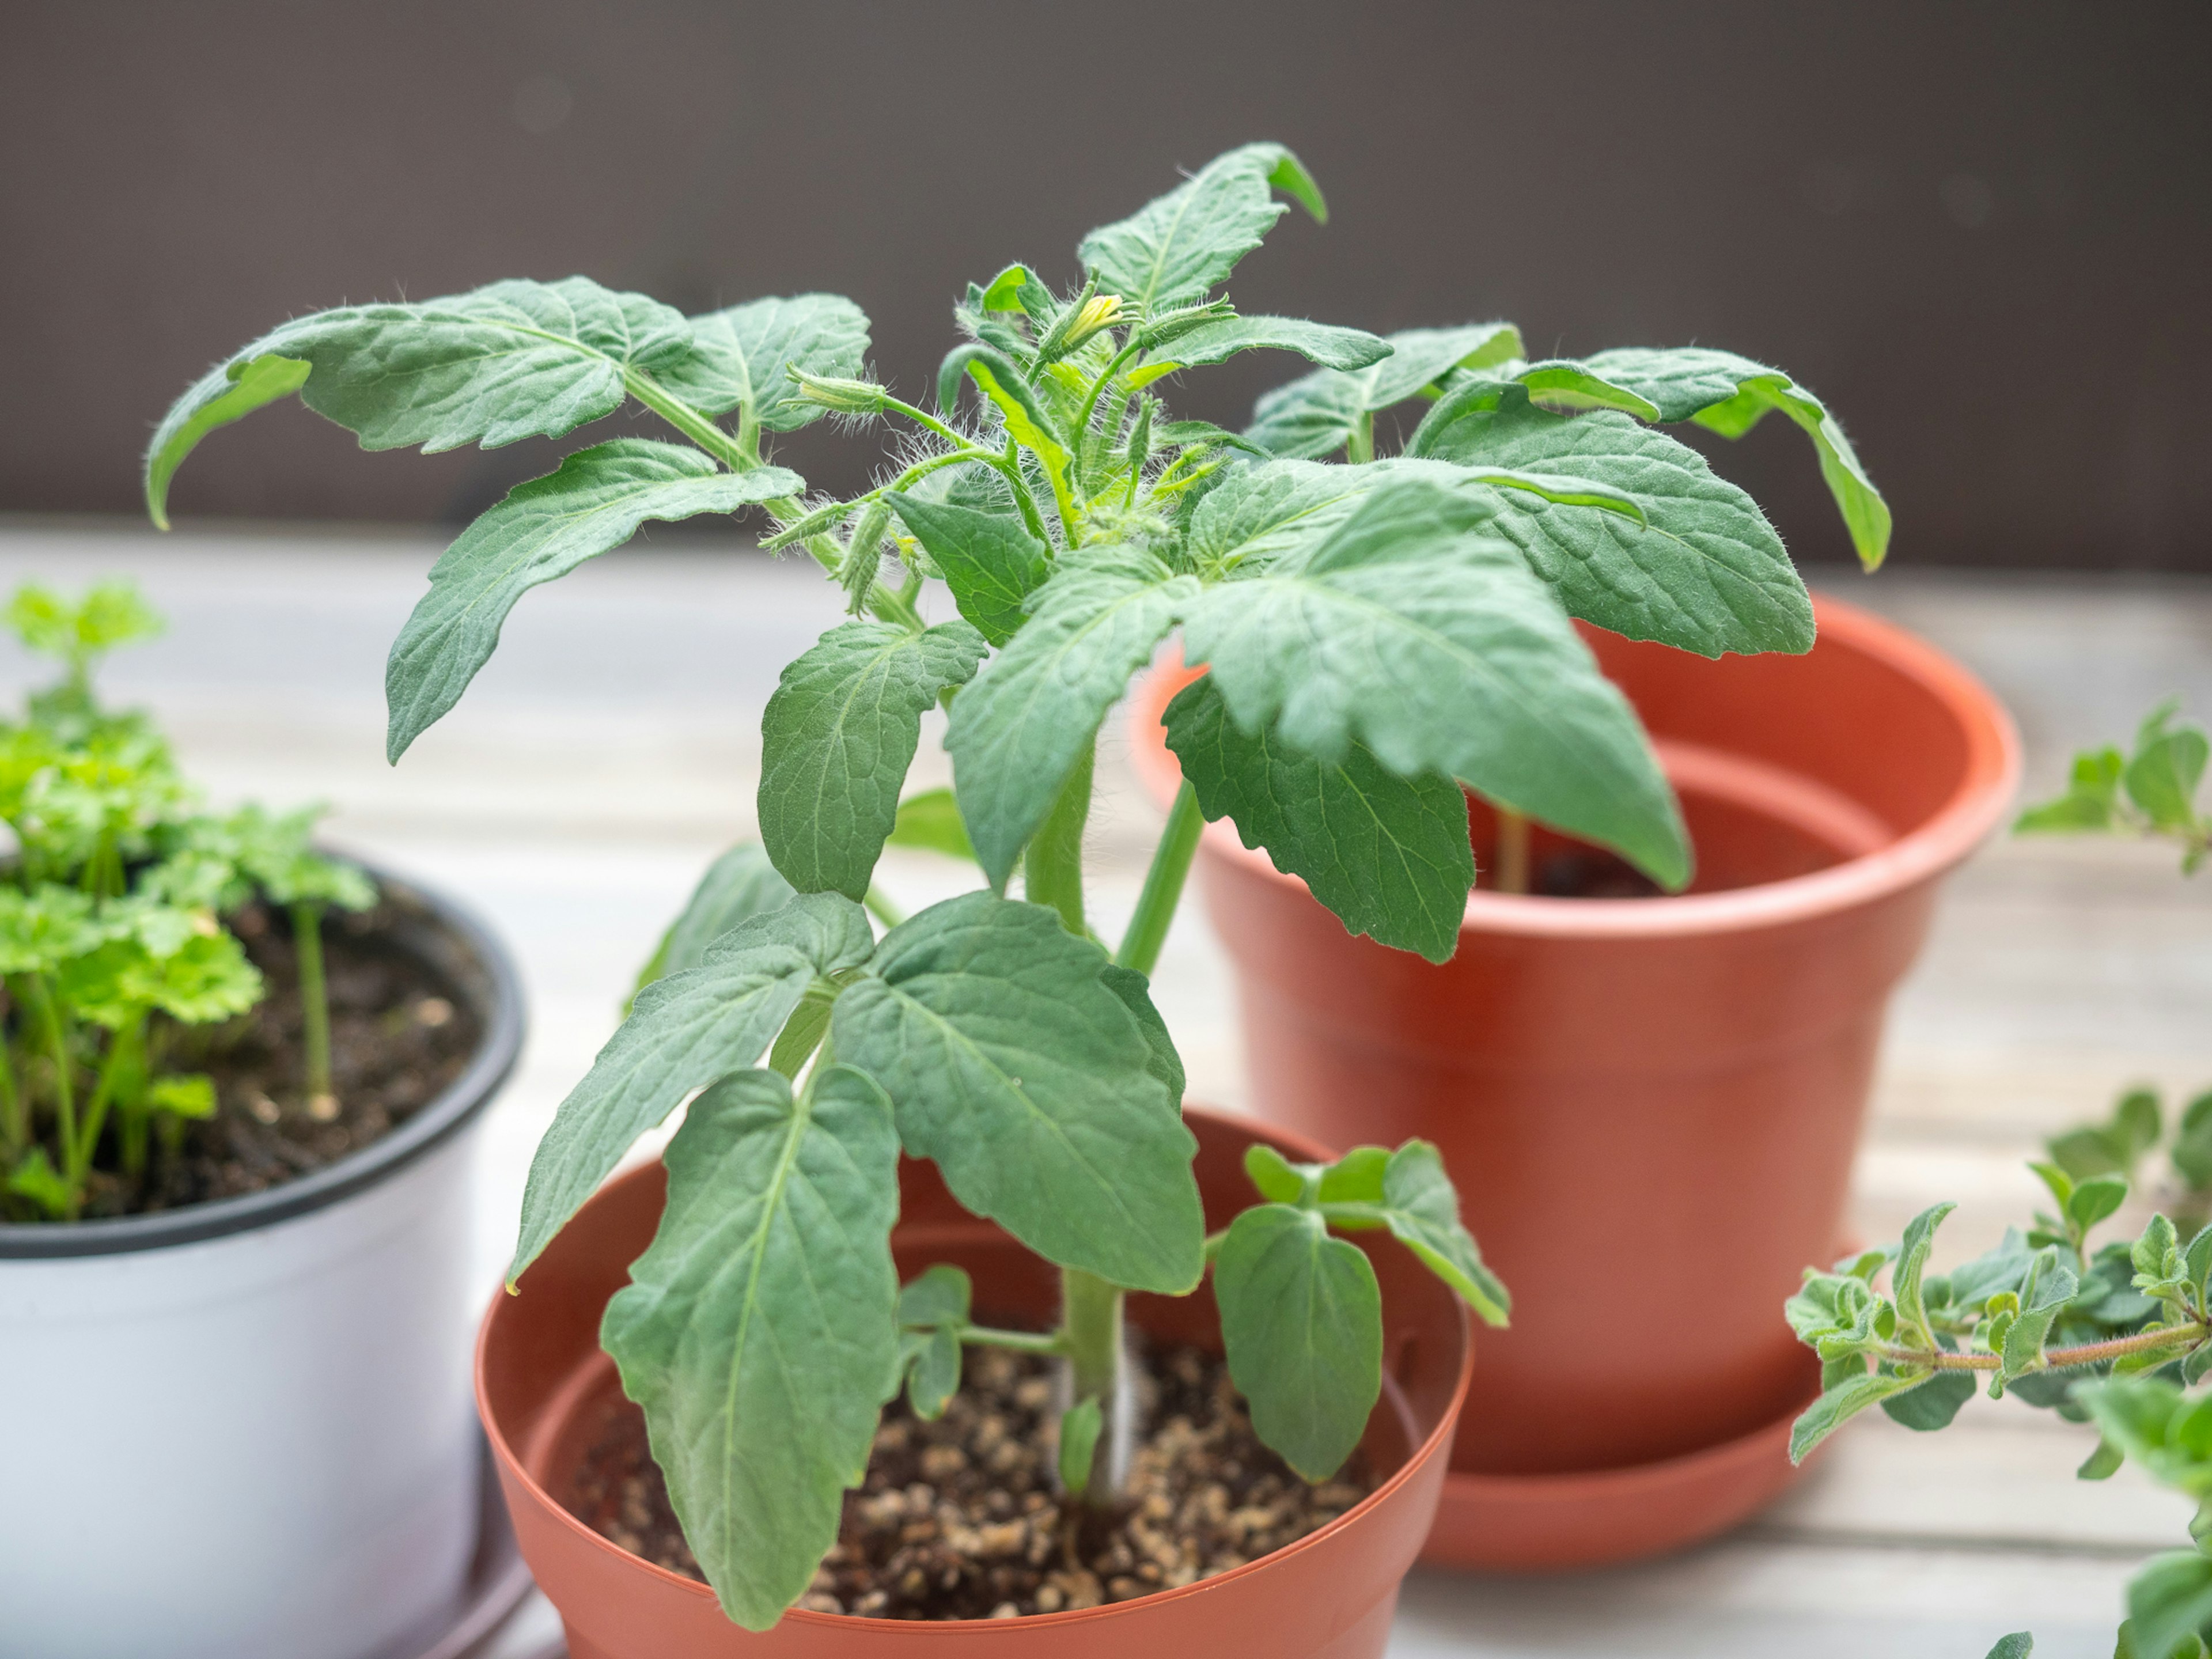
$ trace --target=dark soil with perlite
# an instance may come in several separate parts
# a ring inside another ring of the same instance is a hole
[[[1109,1515],[1089,1517],[1054,1491],[1054,1383],[1045,1361],[1000,1350],[969,1349],[962,1389],[939,1421],[917,1420],[902,1399],[884,1412],[862,1488],[846,1496],[840,1535],[799,1607],[892,1620],[990,1619],[1091,1607],[1188,1584],[1258,1559],[1313,1532],[1362,1500],[1376,1484],[1362,1452],[1331,1482],[1310,1487],[1255,1437],[1220,1359],[1186,1347],[1168,1351],[1149,1364],[1147,1426],[1119,1506]],[[605,1418],[578,1472],[568,1508],[625,1551],[695,1579],[701,1576],[672,1512],[660,1472],[648,1456],[641,1412],[613,1390],[601,1406]]]
[[[301,1176],[376,1141],[440,1094],[461,1072],[482,1040],[481,1023],[452,984],[390,938],[394,916],[384,906],[360,915],[333,913],[325,921],[325,965],[331,1020],[333,1095],[309,1100],[304,1085],[303,1026],[289,919],[254,904],[230,921],[267,983],[269,994],[253,1012],[221,1027],[173,1030],[169,1060],[181,1069],[205,1071],[215,1081],[218,1108],[210,1118],[187,1123],[174,1147],[155,1146],[143,1178],[95,1171],[86,1205],[87,1218],[151,1212],[261,1191]]]

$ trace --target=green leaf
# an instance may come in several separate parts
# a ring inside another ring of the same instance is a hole
[[[1939,1370],[1928,1376],[1923,1384],[1881,1401],[1885,1413],[1905,1427],[1918,1431],[1936,1431],[1948,1426],[1964,1404],[1976,1394],[1975,1373],[1964,1370]]]
[[[75,1191],[52,1164],[44,1148],[34,1143],[9,1172],[5,1190],[35,1204],[50,1217],[57,1219],[67,1218],[77,1199]]]
[[[975,854],[952,791],[945,787],[915,793],[901,801],[886,844],[932,850],[956,858],[974,860]]]
[[[2202,728],[2188,723],[2168,730],[2179,705],[2170,701],[2154,711],[2138,732],[2135,751],[2125,769],[2123,780],[2129,797],[2159,830],[2188,830],[2197,823],[2193,799],[2208,763],[2208,737]]]
[[[1288,208],[1272,200],[1271,186],[1293,197],[1322,222],[1328,217],[1320,193],[1296,157],[1278,143],[1249,144],[1215,158],[1181,185],[1125,220],[1093,230],[1083,239],[1078,252],[1086,273],[1097,277],[1101,291],[1115,294],[1133,308],[1149,315],[1199,298],[1228,275]]]
[[[1923,1296],[1923,1279],[1936,1230],[1957,1206],[1947,1200],[1923,1211],[1910,1222],[1905,1231],[1892,1280],[1892,1297],[1900,1321],[1923,1348],[1932,1349],[1936,1346]]]
[[[1186,1087],[1185,1071],[1168,1029],[1150,996],[1148,978],[1134,969],[1110,963],[1102,970],[1103,981],[1136,1020],[1148,1047],[1147,1070],[1169,1091],[1170,1097],[1180,1111]]]
[[[1454,955],[1474,874],[1465,797],[1456,782],[1443,776],[1399,777],[1357,742],[1332,766],[1298,751],[1264,732],[1248,733],[1232,720],[1209,675],[1184,688],[1165,710],[1167,738],[1208,819],[1232,818],[1246,847],[1266,848],[1278,869],[1300,877],[1349,931],[1442,963]]]
[[[699,1097],[667,1148],[668,1200],[653,1241],[605,1309],[601,1342],[620,1366],[625,1392],[644,1407],[651,1445],[685,1536],[727,1614],[749,1630],[766,1631],[803,1592],[837,1534],[843,1492],[863,1478],[882,1402],[896,1386],[897,1285],[888,1236],[898,1212],[897,1146],[886,1100],[869,1079],[836,1066],[812,1079],[800,1100],[774,1072],[740,1072]]]
[[[1167,422],[1152,428],[1151,453],[1169,448],[1214,447],[1236,449],[1262,459],[1270,459],[1267,451],[1212,422],[1200,420]]]
[[[2130,1184],[2124,1178],[2112,1175],[2100,1175],[2081,1181],[2066,1202],[2067,1218],[2083,1233],[2117,1212],[2127,1197]]]
[[[1053,911],[977,891],[928,908],[892,930],[836,1006],[831,1035],[839,1059],[869,1072],[891,1096],[906,1150],[937,1162],[955,1198],[1057,1264],[1083,1268],[1120,1285],[1180,1295],[1199,1279],[1204,1224],[1191,1164],[1195,1144],[1156,1070],[1155,1054],[1138,1019],[1105,978],[1105,954],[1064,930]]]
[[[1217,364],[1240,352],[1254,349],[1288,349],[1335,370],[1358,370],[1384,361],[1393,349],[1388,343],[1364,331],[1292,318],[1238,315],[1200,325],[1151,354],[1147,366],[1168,362],[1184,368]]]
[[[2118,748],[2109,748],[2078,753],[2073,761],[2068,793],[2054,799],[2024,811],[2014,823],[2015,833],[2066,833],[2113,829],[2125,762]]]
[[[1071,550],[1036,593],[1030,623],[954,701],[945,745],[953,760],[959,805],[980,862],[994,886],[1002,889],[1024,845],[1042,823],[1063,781],[1092,740],[1098,724],[1200,589],[1195,578],[1174,574],[1153,556],[1136,549],[1109,544]]]
[[[1583,361],[1581,367],[1603,380],[1650,399],[1663,422],[1691,420],[1730,439],[1740,437],[1771,410],[1779,410],[1808,434],[1816,449],[1821,470],[1864,568],[1870,570],[1881,564],[1890,539],[1891,515],[1837,422],[1820,399],[1782,373],[1729,353],[1698,348],[1657,349],[1628,348],[1601,352]]]
[[[2071,1268],[2061,1263],[2057,1249],[2048,1248],[2039,1252],[2021,1292],[2021,1310],[1996,1346],[2003,1363],[1997,1379],[2005,1384],[2044,1365],[2044,1343],[2056,1318],[2078,1289],[2078,1279]]]
[[[979,307],[984,311],[1019,311],[1024,309],[1019,295],[1021,289],[1035,283],[1034,276],[1025,265],[1017,264],[1007,266],[983,289]]]
[[[2177,1138],[2170,1152],[2171,1160],[2193,1192],[2212,1187],[2212,1090],[2194,1097],[2184,1109]]]
[[[1292,1164],[1273,1147],[1256,1142],[1248,1146],[1243,1160],[1246,1173],[1263,1198],[1271,1202],[1296,1205],[1301,1203],[1308,1194],[1308,1182],[1304,1166]]]
[[[2129,1623],[2136,1652],[2146,1659],[2168,1655],[2186,1638],[2212,1634],[2212,1559],[2196,1550],[2164,1553],[2154,1558],[2130,1582],[2128,1588]]]
[[[1985,1659],[2030,1659],[2034,1642],[2031,1632],[2021,1632],[2002,1637],[1990,1650]]]
[[[54,658],[76,669],[85,669],[112,648],[158,637],[167,626],[134,583],[127,579],[110,579],[94,582],[74,601],[40,583],[21,583],[10,597],[3,617],[7,626],[29,650]]]
[[[1449,328],[1407,330],[1386,337],[1392,353],[1363,370],[1324,369],[1262,395],[1255,406],[1255,422],[1245,435],[1273,453],[1287,457],[1319,458],[1343,448],[1362,416],[1376,414],[1411,398],[1456,368],[1482,367],[1520,356],[1522,338],[1512,325],[1492,322]]]
[[[1814,632],[1809,598],[1777,533],[1751,497],[1717,476],[1697,452],[1620,414],[1603,413],[1572,417],[1549,413],[1516,396],[1494,410],[1473,413],[1436,433],[1423,453],[1464,464],[1568,474],[1629,494],[1644,507],[1644,521],[1500,493],[1495,529],[1513,541],[1572,615],[1633,638],[1656,641],[1702,654],[1809,650]]]
[[[1097,1447],[1102,1433],[1103,1416],[1097,1396],[1087,1396],[1061,1415],[1059,1428],[1058,1473],[1062,1488],[1070,1498],[1081,1498],[1090,1485]]]
[[[1277,556],[1205,592],[1184,613],[1187,657],[1208,663],[1232,720],[1325,762],[1341,762],[1358,743],[1398,775],[1447,775],[1540,822],[1617,849],[1671,890],[1686,883],[1691,855],[1677,805],[1636,719],[1553,601],[1509,545],[1474,532],[1489,516],[1485,505],[1411,477],[1373,491],[1309,554]]]
[[[927,1421],[940,1418],[963,1379],[962,1334],[969,1324],[972,1290],[969,1274],[956,1266],[938,1263],[902,1288],[897,1304],[902,1373],[906,1376],[909,1402],[917,1416]]]
[[[186,393],[158,432],[145,459],[144,493],[151,520],[161,530],[171,528],[166,505],[169,484],[179,463],[209,433],[295,392],[309,379],[313,364],[273,353],[235,359],[210,371]]]
[[[945,690],[970,679],[987,649],[982,636],[965,622],[954,620],[915,634],[902,625],[857,619],[838,625],[785,668],[763,714],[762,774],[757,804],[762,839],[780,872],[800,891],[836,890],[860,901],[897,816],[899,795],[918,744],[921,716]]]
[[[1791,1462],[1797,1465],[1848,1419],[1868,1407],[1927,1382],[1936,1373],[1922,1371],[1906,1375],[1866,1373],[1850,1376],[1825,1391],[1795,1420],[1789,1449]]]
[[[862,908],[838,894],[802,895],[776,911],[752,918],[721,936],[704,952],[699,966],[656,980],[638,994],[632,1012],[598,1054],[589,1073],[564,1099],[534,1154],[524,1194],[519,1243],[508,1277],[512,1285],[565,1222],[615,1167],[637,1137],[662,1121],[690,1092],[754,1065],[813,983],[861,964],[874,947],[872,933]]]
[[[741,474],[723,471],[696,448],[638,439],[617,439],[574,453],[550,474],[520,485],[476,520],[439,559],[430,573],[430,586],[393,642],[385,676],[389,716],[386,757],[395,763],[418,735],[452,708],[496,647],[507,616],[523,593],[626,543],[647,520],[671,521],[712,513],[728,513],[804,489],[803,481],[784,469],[768,467]]]
[[[2108,1479],[2124,1463],[2124,1452],[2107,1439],[2100,1438],[2096,1448],[2076,1470],[2076,1479],[2093,1481]]]
[[[787,432],[803,426],[826,412],[821,405],[801,398],[789,372],[793,368],[822,377],[848,379],[860,376],[869,343],[869,319],[850,299],[817,292],[786,298],[765,298],[690,319],[694,341],[690,353],[654,369],[653,379],[705,415],[718,416],[742,407],[765,429]]]
[[[678,313],[641,295],[613,293],[581,276],[549,284],[514,280],[422,303],[341,307],[293,319],[246,348],[188,390],[166,415],[149,445],[145,471],[149,511],[157,524],[166,523],[166,485],[178,465],[206,432],[283,394],[275,387],[293,371],[255,363],[271,356],[307,365],[299,394],[308,407],[359,434],[363,448],[379,450],[418,445],[430,453],[474,442],[494,448],[532,436],[556,436],[615,410],[624,401],[626,372],[657,372],[686,358],[693,349],[690,326]],[[249,385],[249,404],[223,402]]]
[[[1231,1378],[1247,1401],[1255,1432],[1304,1477],[1316,1483],[1333,1476],[1358,1444],[1380,1392],[1382,1329],[1379,1287],[1371,1265],[1358,1246],[1330,1236],[1319,1213],[1272,1202],[1245,1210],[1234,1218],[1215,1263],[1215,1290]]]
[[[1476,1243],[1461,1222],[1457,1196],[1434,1144],[1419,1139],[1407,1141],[1389,1155],[1383,1173],[1382,1218],[1391,1233],[1468,1303],[1487,1324],[1502,1328],[1509,1324],[1511,1297],[1506,1287],[1482,1261]]]
[[[780,909],[797,894],[776,871],[763,846],[749,840],[732,846],[710,865],[641,974],[632,995],[659,978],[697,966],[708,946],[720,936],[755,916]]]
[[[1043,583],[1050,568],[1048,549],[1029,532],[1017,517],[896,492],[885,497],[943,574],[961,614],[994,647],[1003,647],[1024,624],[1027,599]]]

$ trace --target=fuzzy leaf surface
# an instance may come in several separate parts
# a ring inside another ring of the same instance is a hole
[[[752,917],[780,909],[797,894],[776,871],[766,851],[757,841],[735,844],[711,863],[640,975],[637,991],[662,976],[697,966],[708,946],[720,936]]]
[[[1428,1141],[1412,1139],[1390,1153],[1382,1171],[1383,1220],[1392,1234],[1468,1304],[1491,1326],[1504,1327],[1510,1322],[1510,1296],[1504,1285],[1482,1261],[1477,1244],[1461,1221],[1457,1195],[1445,1171],[1438,1149]]]
[[[1474,872],[1465,797],[1456,782],[1442,776],[1400,777],[1356,742],[1333,765],[1297,750],[1267,732],[1248,732],[1232,719],[1209,675],[1183,688],[1165,710],[1167,738],[1208,819],[1232,818],[1246,847],[1266,848],[1278,869],[1298,876],[1351,933],[1443,963],[1455,953]]]
[[[1822,472],[1863,566],[1869,570],[1881,564],[1891,537],[1891,514],[1837,421],[1821,401],[1785,374],[1728,352],[1700,348],[1661,349],[1628,348],[1604,351],[1582,361],[1581,367],[1605,381],[1636,392],[1656,404],[1662,422],[1692,420],[1729,439],[1741,437],[1771,410],[1778,410],[1803,430],[1814,443]]]
[[[1175,190],[1152,201],[1132,216],[1088,233],[1078,251],[1085,270],[1097,278],[1101,290],[1117,295],[1134,309],[1146,313],[1166,309],[1175,301],[1194,300],[1226,277],[1245,254],[1255,249],[1287,207],[1272,199],[1278,188],[1303,203],[1318,221],[1327,215],[1317,189],[1293,154],[1279,144],[1263,143],[1243,146],[1216,158]]]
[[[857,619],[838,625],[785,668],[763,715],[763,769],[757,805],[762,839],[780,872],[799,891],[839,891],[857,901],[864,897],[883,847],[896,820],[900,793],[918,744],[921,718],[946,688],[963,684],[974,674],[986,648],[982,635],[963,620],[942,623],[918,634],[895,624]]]
[[[767,1630],[803,1592],[836,1535],[843,1494],[865,1472],[882,1403],[896,1387],[898,1286],[888,1237],[898,1211],[897,1145],[888,1103],[872,1081],[848,1067],[831,1066],[795,1101],[787,1081],[773,1071],[741,1071],[700,1096],[665,1151],[669,1198],[654,1239],[605,1310],[601,1341],[620,1366],[625,1391],[644,1408],[651,1447],[687,1539],[727,1614],[750,1631]]]
[[[979,860],[994,887],[1001,887],[1103,716],[1200,589],[1195,578],[1172,574],[1157,557],[1140,550],[1109,544],[1070,550],[1036,595],[1029,623],[957,697],[951,711],[945,746],[953,759],[958,803]]]
[[[1826,1389],[1796,1419],[1793,1425],[1789,1451],[1792,1463],[1798,1463],[1852,1416],[1870,1407],[1917,1387],[1936,1374],[1923,1371],[1906,1376],[1889,1375],[1877,1372],[1853,1373]]]
[[[1334,370],[1358,370],[1387,359],[1393,349],[1388,342],[1364,331],[1293,318],[1239,315],[1205,325],[1177,337],[1150,355],[1153,362],[1170,362],[1186,368],[1217,364],[1242,351],[1258,348],[1290,350]]]
[[[868,969],[836,1001],[831,1034],[838,1057],[875,1077],[892,1099],[908,1152],[936,1160],[954,1196],[972,1212],[996,1220],[1039,1255],[1127,1286],[1178,1294],[1195,1285],[1200,1271],[1203,1223],[1191,1162],[1195,1145],[1163,1081],[1139,1021],[1103,976],[1109,961],[1096,946],[1067,933],[1050,909],[975,892],[929,908],[888,933]]]
[[[1493,322],[1447,328],[1405,330],[1385,337],[1392,353],[1367,367],[1337,364],[1271,391],[1258,399],[1246,437],[1277,456],[1316,459],[1344,447],[1361,416],[1380,412],[1410,398],[1456,368],[1480,368],[1519,356],[1522,346],[1518,330],[1510,324]]]
[[[395,763],[416,738],[452,708],[496,647],[506,617],[523,594],[627,542],[647,520],[672,521],[713,513],[730,513],[805,489],[803,480],[783,468],[766,467],[743,473],[726,472],[692,447],[638,439],[617,439],[570,454],[554,472],[518,486],[473,522],[432,567],[430,586],[393,643],[386,665],[387,757]]]
[[[840,295],[817,293],[762,299],[689,319],[693,336],[692,350],[653,372],[659,383],[706,414],[718,416],[741,407],[750,411],[761,427],[775,432],[797,429],[827,412],[822,405],[802,398],[788,372],[794,368],[823,378],[856,378],[861,374],[869,343],[869,320],[857,305]]]
[[[586,1078],[563,1100],[533,1157],[523,1200],[520,1241],[508,1278],[512,1284],[619,1161],[639,1135],[659,1122],[691,1092],[756,1064],[812,983],[866,962],[875,943],[862,908],[837,894],[802,895],[779,910],[748,921],[715,941],[697,967],[659,979],[639,994],[630,1014],[599,1052]]]
[[[307,406],[359,434],[362,448],[378,450],[419,445],[431,453],[473,442],[494,448],[532,436],[556,436],[615,410],[624,401],[626,371],[655,372],[684,358],[692,349],[691,327],[678,312],[644,295],[612,292],[582,276],[555,283],[505,281],[458,295],[422,302],[340,307],[293,319],[246,348],[189,389],[164,417],[149,445],[145,467],[149,507],[156,523],[165,522],[167,484],[179,464],[208,430],[282,395],[276,386],[291,373],[258,362],[271,356],[308,365],[299,394]]]
[[[1496,531],[1512,540],[1571,614],[1632,638],[1653,640],[1704,654],[1809,650],[1814,635],[1810,599],[1776,532],[1750,496],[1717,476],[1697,452],[1617,412],[1569,416],[1547,412],[1516,394],[1495,410],[1473,412],[1431,437],[1425,453],[1463,464],[1574,475],[1630,493],[1645,510],[1642,525],[1621,514],[1559,506],[1517,491],[1499,490]]]
[[[1615,848],[1670,889],[1687,881],[1690,854],[1678,808],[1632,709],[1604,677],[1553,598],[1510,545],[1476,532],[1492,516],[1489,506],[1417,477],[1375,489],[1314,547],[1284,552],[1207,590],[1184,614],[1187,656],[1209,664],[1232,719],[1326,762],[1341,761],[1357,742],[1400,776],[1447,775],[1540,821]]]
[[[886,499],[944,575],[961,613],[994,647],[1006,645],[1026,620],[1025,601],[1044,581],[1049,568],[1049,550],[1027,531],[1018,517],[894,491]]]
[[[1380,1392],[1382,1336],[1380,1291],[1372,1266],[1357,1245],[1331,1236],[1318,1212],[1268,1202],[1244,1210],[1232,1221],[1215,1264],[1215,1288],[1230,1376],[1249,1406],[1252,1425],[1261,1439],[1310,1481],[1327,1480],[1358,1444]]]

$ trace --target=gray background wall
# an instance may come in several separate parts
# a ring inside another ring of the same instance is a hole
[[[349,300],[438,295],[505,276],[584,273],[691,308],[805,288],[848,292],[874,317],[878,369],[915,395],[951,339],[945,306],[960,284],[1019,256],[1067,282],[1077,239],[1234,143],[1269,136],[1297,148],[1331,195],[1329,227],[1287,219],[1234,285],[1246,308],[1306,313],[1376,329],[1504,315],[1546,352],[1625,343],[1719,343],[1786,367],[1841,410],[1897,512],[1896,558],[1913,563],[2212,569],[2212,308],[2203,302],[2212,258],[2212,9],[2196,0],[2120,6],[1722,0],[1711,3],[1091,3],[520,0],[163,5],[12,0],[0,14],[0,512],[134,512],[137,453],[160,410],[203,367],[287,314]],[[179,483],[180,514],[398,520],[459,519],[551,462],[545,445],[428,458],[359,453],[349,434],[289,406],[210,440]],[[1720,457],[1809,561],[1845,555],[1802,441],[1776,422]],[[1253,394],[1292,368],[1255,354],[1183,387],[1186,411],[1241,422]],[[809,432],[783,458],[830,488],[865,477],[866,452]]]

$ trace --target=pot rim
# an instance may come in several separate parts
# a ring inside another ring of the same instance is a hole
[[[1956,717],[1966,739],[1966,763],[1946,801],[1929,817],[1887,845],[1809,874],[1717,892],[1625,899],[1575,898],[1470,891],[1461,933],[1577,939],[1621,939],[1730,933],[1798,922],[1868,905],[1938,877],[1961,862],[1998,826],[2019,786],[2023,762],[2017,728],[2001,702],[1965,668],[1912,633],[1858,607],[1816,592],[1813,597],[1818,634],[1846,642],[1922,686]],[[1166,702],[1180,689],[1179,661],[1169,659],[1149,672],[1131,699],[1132,761],[1156,803],[1164,809],[1181,784],[1180,769],[1160,732]],[[1304,891],[1303,880],[1278,870],[1264,848],[1245,847],[1230,819],[1207,823],[1202,838],[1208,851],[1261,880]]]
[[[1471,1380],[1475,1347],[1465,1304],[1454,1297],[1462,1347],[1458,1375],[1449,1407],[1429,1434],[1410,1449],[1403,1463],[1387,1480],[1335,1519],[1289,1545],[1225,1572],[1125,1601],[1007,1620],[895,1620],[827,1613],[793,1607],[786,1609],[781,1620],[835,1628],[902,1626],[957,1634],[1063,1627],[1075,1623],[1139,1613],[1277,1565],[1347,1527],[1406,1486],[1433,1457],[1447,1455]],[[494,1455],[507,1476],[526,1489],[558,1523],[602,1555],[701,1598],[715,1599],[711,1586],[659,1566],[622,1549],[580,1521],[538,1481],[513,1449],[487,1396],[485,1358],[494,1324],[510,1294],[502,1287],[495,1296],[479,1326],[473,1359],[476,1405]],[[1329,1161],[1334,1154],[1309,1138],[1274,1123],[1201,1106],[1186,1106],[1183,1115],[1278,1141],[1304,1161]],[[617,1182],[637,1178],[653,1167],[647,1163],[616,1176]],[[1391,1381],[1386,1370],[1385,1395],[1377,1406],[1386,1405]]]
[[[69,1259],[140,1252],[199,1243],[264,1227],[328,1207],[397,1174],[454,1136],[489,1105],[515,1066],[526,1028],[520,977],[510,955],[490,928],[470,908],[433,888],[392,875],[372,861],[350,859],[370,874],[383,897],[418,911],[427,921],[456,938],[483,971],[486,981],[483,1038],[465,1068],[445,1089],[396,1128],[368,1145],[313,1171],[264,1190],[150,1214],[80,1222],[0,1224],[0,1261]]]

